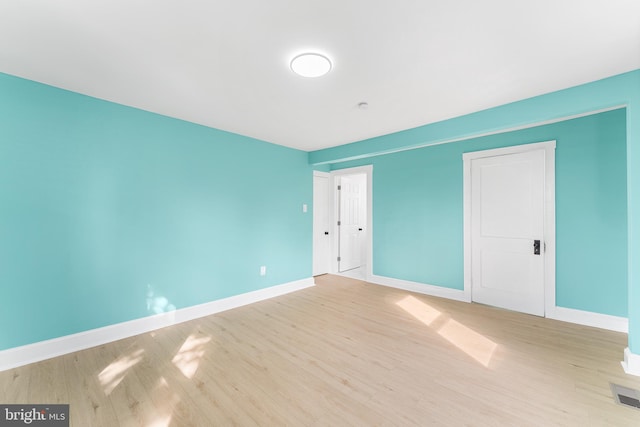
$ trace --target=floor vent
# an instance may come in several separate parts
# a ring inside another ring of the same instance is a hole
[[[611,389],[615,400],[618,404],[626,406],[640,410],[640,391],[628,388],[615,384],[611,384]]]

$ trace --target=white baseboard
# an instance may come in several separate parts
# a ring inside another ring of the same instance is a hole
[[[640,354],[636,354],[631,352],[629,348],[627,347],[624,352],[624,361],[621,362],[623,368],[626,373],[630,375],[640,376]]]
[[[367,279],[371,283],[396,288],[432,296],[465,302],[470,302],[471,300],[470,296],[462,290],[448,288],[404,280],[382,276],[372,275]]]
[[[551,310],[548,310],[545,317],[552,319],[604,329],[620,332],[628,333],[628,319],[623,317],[614,316],[561,307],[555,307]],[[465,302],[471,302],[471,295],[462,290],[453,289],[436,286],[381,276],[373,275],[367,281],[376,284],[401,289],[433,296],[445,298]]]
[[[623,317],[614,316],[561,307],[556,306],[551,311],[547,310],[546,317],[552,319],[588,326],[620,332],[628,333],[628,319]]]
[[[0,351],[0,371],[6,370],[104,344],[110,342],[152,331],[171,325],[188,321],[289,293],[316,285],[312,277],[246,293],[214,301],[169,312],[120,323],[61,337]]]

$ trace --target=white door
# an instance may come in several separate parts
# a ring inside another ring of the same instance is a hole
[[[330,270],[330,258],[331,250],[329,210],[329,174],[315,172],[313,184],[313,267],[312,276],[328,273]]]
[[[545,149],[475,159],[471,160],[471,263],[472,299],[477,302],[531,314],[543,316],[545,307],[544,291],[545,287],[544,227],[545,209]]]
[[[339,180],[339,255],[338,267],[339,273],[358,268],[362,265],[363,241],[366,217],[366,203],[365,199],[366,189],[366,175],[350,175],[348,176],[341,176]]]

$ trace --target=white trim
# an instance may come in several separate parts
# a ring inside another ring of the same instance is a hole
[[[615,331],[619,332],[628,333],[628,320],[627,318],[591,312],[585,311],[562,307],[553,307],[555,308],[546,311],[546,317],[552,319],[571,323]]]
[[[513,154],[515,154],[544,149],[556,149],[556,140],[550,140],[548,141],[516,145],[492,149],[477,151],[463,153],[463,161],[469,160]]]
[[[120,323],[61,337],[0,351],[0,371],[6,370],[81,350],[152,331],[168,326],[192,320],[286,294],[316,285],[312,277],[300,280],[295,281],[218,300],[169,312]]]
[[[585,311],[561,307],[555,307],[546,313],[547,318],[566,322],[609,330],[619,332],[628,333],[628,318]],[[470,303],[469,296],[465,291],[409,281],[387,277],[374,275],[368,282],[375,284],[414,292],[458,301]]]
[[[640,354],[636,354],[631,352],[629,348],[627,347],[624,352],[624,361],[621,362],[623,368],[625,372],[630,375],[640,376]]]
[[[464,248],[464,293],[472,301],[471,261],[471,161],[475,159],[520,153],[536,150],[545,150],[545,202],[544,225],[545,247],[544,255],[545,269],[544,288],[545,300],[545,312],[553,312],[556,307],[556,286],[555,279],[556,267],[555,263],[556,253],[555,247],[556,241],[555,216],[555,156],[556,140],[519,145],[495,149],[463,153],[463,194],[464,214],[463,218]]]
[[[367,282],[374,284],[405,290],[437,297],[464,302],[471,302],[464,291],[455,289],[421,283],[382,276],[372,275]]]
[[[339,231],[337,224],[338,213],[337,211],[338,207],[337,198],[339,197],[336,187],[336,178],[343,175],[366,174],[366,180],[367,225],[366,242],[366,263],[364,273],[364,280],[368,280],[373,275],[372,256],[373,252],[372,248],[373,224],[373,206],[372,202],[373,198],[373,165],[362,166],[331,171],[330,188],[330,193],[332,196],[330,202],[330,207],[332,214],[330,217],[333,224],[333,230],[332,245],[333,251],[331,257],[331,273],[340,275],[338,266],[337,257],[339,250],[338,245],[339,243],[337,238]]]
[[[324,243],[321,239],[326,239],[320,233],[329,231],[331,226],[330,204],[331,194],[331,176],[329,172],[313,171],[313,190],[312,201],[313,199],[312,216],[313,231],[312,238],[312,276],[329,273],[331,270],[331,258],[332,254],[331,235],[329,237],[328,248],[326,248],[326,254],[321,254],[317,253],[321,242]],[[326,197],[323,201],[319,201],[316,192],[316,178],[326,179]],[[318,220],[316,217],[316,212],[322,212],[323,208],[326,212],[327,224],[320,224],[327,227],[325,230],[318,230]],[[322,260],[325,256],[327,257],[326,262],[319,263],[319,259]],[[319,265],[326,267],[318,269]]]
[[[434,146],[490,136],[543,126],[607,112],[622,109],[628,108],[628,104],[619,104],[613,106],[560,117],[517,126],[513,126],[485,132],[432,142],[427,142],[400,148],[390,149],[380,151],[370,154],[354,155],[338,159],[320,161],[312,165],[336,164],[343,162],[358,160],[379,156],[391,154]]]

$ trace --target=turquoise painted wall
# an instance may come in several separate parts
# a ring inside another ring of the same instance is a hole
[[[186,307],[311,276],[312,255],[312,215],[302,213],[302,203],[312,204],[312,168],[307,161],[307,153],[149,113],[0,74],[0,326],[0,350],[121,322],[172,309]],[[267,265],[267,276],[259,276],[259,266]]]
[[[640,69],[585,84],[504,105],[470,114],[396,133],[309,153],[309,162],[314,165],[334,163],[386,154],[401,150],[474,137],[540,123],[619,106],[626,106],[627,218],[627,253],[629,348],[635,356],[640,357],[640,242],[640,170],[637,166],[640,162]]]
[[[334,164],[334,169],[373,163],[373,274],[457,289],[463,289],[463,173],[462,153],[556,139],[557,302],[559,306],[618,316],[627,316],[626,110],[620,109],[599,114],[528,129],[406,151],[361,160]]]

